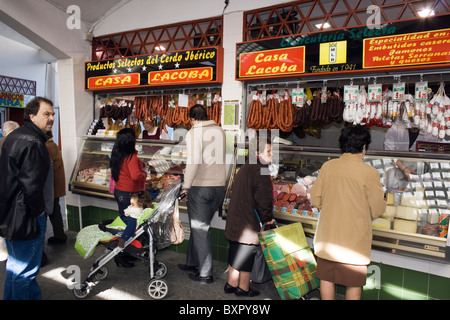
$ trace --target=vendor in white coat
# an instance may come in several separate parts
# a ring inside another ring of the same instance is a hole
[[[442,140],[429,134],[422,134],[418,128],[407,128],[400,124],[394,124],[386,133],[384,141],[384,150],[407,151],[416,151],[416,141],[427,141],[438,142]],[[410,174],[417,174],[418,169],[416,161],[410,162],[397,160],[395,164],[396,166],[395,175],[400,183],[397,185],[388,184],[393,189],[405,187],[410,178]],[[423,172],[419,172],[419,174],[423,174]]]

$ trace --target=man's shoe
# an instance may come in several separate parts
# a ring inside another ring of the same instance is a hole
[[[189,278],[190,278],[195,281],[198,281],[204,283],[211,283],[215,280],[213,280],[213,276],[209,276],[203,277],[196,274],[189,274]]]
[[[185,271],[198,272],[198,270],[197,266],[189,266],[185,264],[178,264],[178,266],[181,270]]]
[[[235,293],[235,292],[237,288],[232,286],[227,282],[224,287],[224,292],[227,294]]]
[[[252,297],[257,296],[261,293],[260,292],[251,288],[247,291],[244,290],[239,287],[237,287],[235,291],[235,295],[238,296],[245,296]]]

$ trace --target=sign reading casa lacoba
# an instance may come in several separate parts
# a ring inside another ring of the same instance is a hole
[[[448,26],[450,15],[446,15],[430,17],[426,19],[415,19],[382,24],[377,27],[366,26],[307,33],[240,43],[236,44],[236,80],[256,80],[274,78],[322,76],[332,74],[343,74],[397,71],[406,69],[417,70],[431,68],[450,68],[450,30]]]
[[[284,49],[269,50],[245,53],[242,53],[239,60],[240,64],[239,72],[239,77],[245,78],[246,77],[272,76],[283,75],[293,75],[305,72],[305,63],[304,59],[305,55],[305,46],[300,47],[296,47]]]

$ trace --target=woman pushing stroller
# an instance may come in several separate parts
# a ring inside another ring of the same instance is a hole
[[[135,147],[136,141],[134,130],[130,128],[124,128],[118,132],[116,140],[111,155],[110,163],[111,175],[115,182],[114,197],[117,201],[120,218],[127,224],[127,228],[133,232],[125,230],[122,236],[119,240],[119,246],[123,246],[126,240],[133,235],[136,228],[136,220],[125,215],[125,211],[131,203],[130,200],[133,194],[145,190],[145,183],[147,174],[144,168],[144,163],[137,157],[137,151]],[[117,257],[116,263],[125,267],[133,266],[122,255]]]

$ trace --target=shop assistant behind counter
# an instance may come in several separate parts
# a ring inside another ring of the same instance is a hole
[[[416,141],[440,142],[442,140],[430,134],[424,134],[417,128],[407,128],[400,124],[393,124],[386,133],[384,141],[384,150],[407,151],[416,151]],[[389,189],[397,189],[406,187],[407,183],[410,179],[410,174],[418,174],[420,175],[424,173],[424,166],[422,162],[412,161],[404,161],[397,159],[395,163],[396,168],[387,172],[387,179],[386,183]]]

